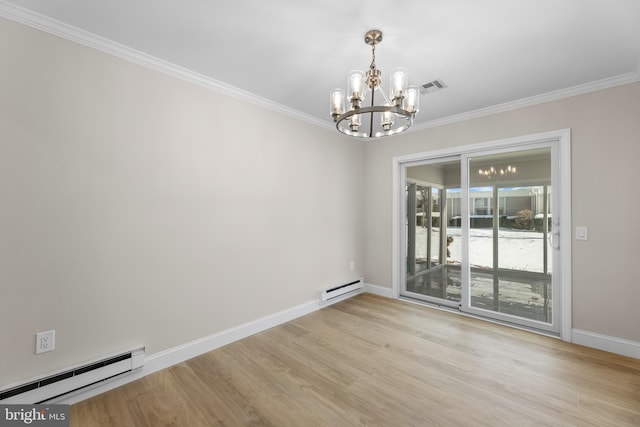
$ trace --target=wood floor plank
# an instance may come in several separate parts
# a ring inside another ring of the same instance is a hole
[[[208,363],[206,358],[196,358],[186,363],[179,364],[172,368],[178,385],[190,396],[192,403],[201,409],[212,425],[231,425],[238,424],[250,426],[272,426],[254,407],[252,407],[238,391],[231,381],[219,374],[220,371],[215,364]]]
[[[640,361],[564,342],[559,340],[402,301],[363,294],[234,343],[72,406],[71,426],[80,426],[346,426],[640,426]]]

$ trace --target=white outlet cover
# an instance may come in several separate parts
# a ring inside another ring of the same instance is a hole
[[[36,354],[52,351],[55,349],[55,330],[51,330],[49,331],[41,332],[36,334]]]

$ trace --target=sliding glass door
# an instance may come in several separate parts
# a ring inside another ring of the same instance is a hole
[[[404,281],[400,295],[458,309],[465,312],[551,333],[560,333],[559,277],[553,275],[560,249],[554,239],[554,209],[557,203],[553,182],[557,165],[554,155],[557,151],[549,142],[488,150],[478,150],[458,156],[429,160],[421,164],[408,165],[405,169],[405,255]]]
[[[462,306],[466,311],[543,330],[553,330],[553,275],[552,249],[548,237],[552,229],[551,147],[468,156],[464,160],[468,163],[467,224],[469,297]]]

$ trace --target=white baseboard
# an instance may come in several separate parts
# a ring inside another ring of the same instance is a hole
[[[377,285],[366,283],[364,283],[364,288],[365,292],[371,293],[377,295],[389,298],[393,298],[393,290],[390,288],[385,287]]]
[[[572,341],[573,343],[602,350],[621,355],[640,359],[640,343],[633,341],[605,335],[577,329],[572,329]]]
[[[572,329],[571,336],[571,342],[593,348],[629,357],[640,359],[640,342],[638,342],[577,329]],[[387,287],[366,283],[364,283],[364,291],[370,293],[390,298],[394,298],[392,289]]]
[[[313,312],[337,302],[350,298],[362,292],[366,292],[385,297],[393,298],[392,289],[377,285],[365,283],[362,290],[344,295],[321,304],[319,301],[311,301],[212,335],[199,339],[150,355],[146,357],[144,367],[136,370],[131,373],[64,396],[49,403],[73,404],[105,392],[141,378],[152,373],[156,372],[231,343]],[[640,343],[575,329],[572,332],[572,339],[574,343],[640,359]]]
[[[224,331],[171,348],[148,356],[145,360],[144,367],[124,376],[66,395],[59,399],[50,402],[50,403],[73,404],[105,392],[141,378],[145,376],[169,367],[236,341],[318,310],[321,308],[319,301],[311,301],[292,308],[284,310]],[[343,299],[354,295],[345,295]]]
[[[348,293],[324,302],[316,301],[311,301],[215,334],[180,345],[148,356],[145,360],[144,367],[127,374],[66,395],[48,403],[73,404],[121,386],[153,373],[247,337],[295,319],[341,301],[348,299],[365,291],[365,289],[359,289],[353,292]]]

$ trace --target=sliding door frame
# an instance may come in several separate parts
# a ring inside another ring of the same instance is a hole
[[[469,204],[472,185],[469,173],[472,169],[470,163],[472,159],[489,155],[509,154],[544,148],[548,148],[550,152],[551,173],[548,179],[539,179],[520,181],[513,181],[506,186],[550,185],[555,186],[559,181],[558,172],[560,168],[558,146],[551,141],[542,141],[533,143],[521,144],[462,154],[461,171],[463,185],[461,194],[462,204],[462,217],[468,219],[462,222],[463,248],[463,253],[469,255],[469,246],[470,225],[468,220],[473,212]],[[556,335],[560,335],[562,303],[562,277],[553,273],[551,282],[552,294],[552,311],[551,322],[536,320],[527,317],[504,313],[500,310],[481,308],[472,304],[469,287],[463,285],[461,304],[461,310],[468,313],[522,326],[526,328]],[[496,215],[499,215],[499,193],[500,185],[494,182],[491,186],[493,195],[492,200],[491,213],[493,217],[493,264],[491,268],[491,274],[493,278],[493,293],[494,299],[498,294],[499,284],[499,266],[497,262],[499,258],[498,242],[497,238],[499,226],[499,222]],[[461,277],[462,282],[471,286],[472,280],[469,256],[463,257]],[[562,193],[553,191],[553,207],[558,206],[561,199]],[[547,239],[547,233],[543,239],[545,251],[552,240],[555,248],[556,239]],[[556,217],[552,214],[552,237],[556,232]],[[554,253],[553,266],[561,262]],[[561,255],[563,251],[557,251]]]
[[[553,168],[553,177],[552,181],[560,194],[558,206],[554,207],[553,230],[552,242],[561,247],[559,267],[554,266],[554,275],[558,275],[561,285],[559,300],[561,314],[559,338],[571,342],[571,290],[572,286],[571,267],[571,252],[572,236],[571,213],[571,139],[570,128],[553,131],[516,137],[445,149],[399,156],[392,158],[393,187],[392,204],[393,208],[392,245],[393,256],[392,261],[392,293],[395,298],[399,298],[405,272],[406,248],[404,244],[404,229],[406,217],[405,195],[406,183],[406,168],[413,166],[436,162],[441,159],[459,156],[463,157],[490,150],[517,149],[524,146],[541,143],[549,143],[557,146],[558,167]],[[466,165],[461,164],[463,180],[467,179]],[[467,250],[463,241],[463,254]]]

